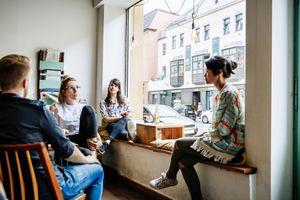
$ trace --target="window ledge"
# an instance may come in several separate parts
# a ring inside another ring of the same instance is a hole
[[[255,174],[257,170],[257,168],[245,165],[226,165],[220,164],[213,162],[203,162],[203,164],[210,165],[219,168],[224,169],[228,171],[234,172],[241,173],[246,175]],[[116,144],[118,142],[126,143],[126,144],[142,148],[154,151],[155,152],[163,153],[171,155],[172,151],[156,148],[150,145],[143,144],[139,143],[133,143],[128,141],[120,140],[115,140]]]

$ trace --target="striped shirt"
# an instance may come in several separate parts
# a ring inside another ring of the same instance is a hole
[[[218,92],[214,98],[213,119],[210,132],[214,132],[219,135],[222,139],[214,143],[214,146],[227,153],[234,155],[245,146],[244,141],[245,136],[244,115],[244,102],[241,95],[236,88],[228,84],[224,84],[226,85]]]

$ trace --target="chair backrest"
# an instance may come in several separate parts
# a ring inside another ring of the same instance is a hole
[[[39,199],[38,186],[35,172],[30,152],[35,151],[39,154],[40,160],[45,172],[50,188],[53,193],[54,197],[59,200],[61,199],[63,200],[63,196],[52,164],[46,147],[44,143],[36,143],[32,144],[26,144],[4,145],[0,145],[0,179],[3,183],[7,195],[10,200],[19,199],[28,199],[28,195],[32,199]]]

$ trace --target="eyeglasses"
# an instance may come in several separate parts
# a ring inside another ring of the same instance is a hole
[[[69,89],[71,89],[73,91],[80,89],[80,86],[76,85],[75,86],[71,85],[67,86],[66,85],[66,90]]]

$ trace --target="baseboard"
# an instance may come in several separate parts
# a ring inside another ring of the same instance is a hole
[[[112,178],[113,180],[117,180],[127,185],[138,192],[145,194],[145,196],[146,196],[154,200],[171,200],[171,199],[142,185],[134,181],[120,175],[118,173],[116,170],[110,167],[104,165],[104,166],[102,165],[104,169],[105,173],[105,179],[109,179]]]

